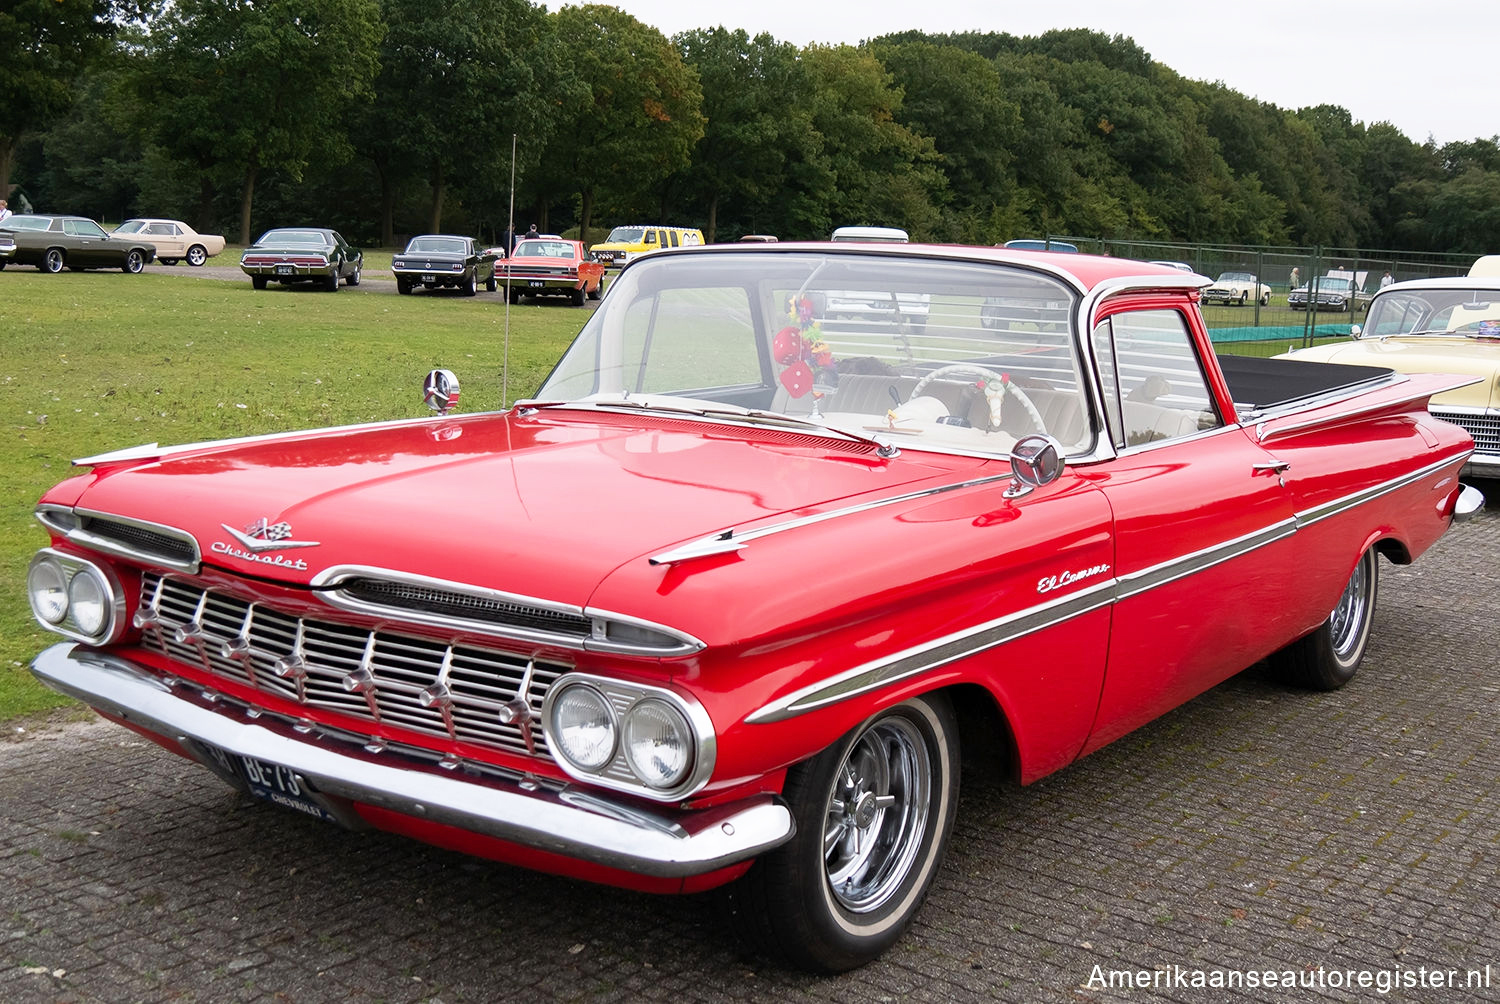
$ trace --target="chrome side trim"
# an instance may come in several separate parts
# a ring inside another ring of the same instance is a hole
[[[1001,481],[1008,482],[1013,478],[1009,473],[948,484],[901,494],[742,531],[730,527],[647,558],[651,565],[671,564],[705,556],[732,552],[743,548],[747,542],[774,534],[891,505],[937,495],[952,491]]]
[[[335,607],[369,616],[392,617],[432,626],[479,633],[534,643],[549,644],[575,649],[661,657],[682,656],[702,650],[706,643],[689,634],[654,622],[591,607],[583,607],[375,566],[340,565],[321,570],[310,583],[319,598]],[[353,579],[368,579],[397,583],[461,597],[467,597],[594,621],[588,634],[507,624],[497,621],[427,612],[396,604],[383,604],[340,592],[340,584]],[[611,640],[607,633],[611,623],[657,633],[674,644],[652,645]]]
[[[795,691],[757,709],[745,718],[749,724],[781,721],[920,674],[950,662],[973,655],[1093,611],[1145,593],[1294,536],[1299,529],[1401,489],[1463,459],[1464,453],[1448,456],[1421,469],[1309,509],[1245,535],[1160,564],[1099,583],[1058,600],[1035,605],[1009,615],[861,665]],[[1463,504],[1473,505],[1472,495]]]
[[[1297,528],[1296,519],[1289,518],[1242,536],[1119,578],[1115,597],[1116,601],[1128,599],[1234,559],[1294,535]]]
[[[779,798],[765,794],[704,811],[655,811],[568,785],[521,776],[448,768],[388,749],[375,752],[347,737],[261,713],[201,687],[159,677],[126,659],[71,644],[58,644],[42,652],[32,663],[32,672],[47,686],[156,734],[270,762],[291,769],[320,796],[363,803],[583,861],[652,877],[677,878],[708,873],[752,858],[789,840],[796,830],[792,815]]]
[[[1300,528],[1339,514],[1436,473],[1444,467],[1467,458],[1472,451],[1462,451],[1414,472],[1387,481],[1295,514],[1296,525]]]
[[[1115,580],[1110,579],[1056,600],[1034,606],[857,667],[793,692],[751,713],[745,720],[750,723],[776,722],[826,706],[908,678],[1115,603]]]
[[[1460,495],[1456,502],[1452,521],[1456,523],[1466,522],[1482,509],[1485,503],[1485,499],[1482,493],[1475,487],[1466,485],[1461,487]]]

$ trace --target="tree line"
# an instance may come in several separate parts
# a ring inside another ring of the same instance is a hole
[[[1337,246],[1487,253],[1500,207],[1500,137],[1442,144],[1412,141],[1389,123],[1363,124],[1335,104],[1287,110],[1216,84],[1185,79],[1129,39],[1076,28],[1027,37],[998,32],[890,34],[856,45],[801,46],[718,26],[668,37],[611,5],[565,6],[553,13],[527,0],[13,0],[0,10],[0,193],[16,189],[39,209],[114,218],[137,214],[178,217],[246,242],[267,226],[321,223],[382,247],[416,231],[500,235],[509,219],[594,240],[605,226],[642,221],[701,227],[712,241],[754,232],[820,240],[839,224],[900,225],[918,239],[983,244],[1042,234],[1226,244]]]

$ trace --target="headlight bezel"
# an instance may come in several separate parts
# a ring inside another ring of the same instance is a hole
[[[29,605],[38,624],[48,630],[90,645],[106,645],[118,640],[126,628],[126,598],[119,579],[110,566],[53,548],[44,548],[34,555],[28,568],[26,591]],[[55,621],[48,618],[40,608],[33,586],[34,577],[39,574],[53,574],[60,578],[64,602],[61,616]],[[74,585],[79,576],[85,576],[99,594],[88,601],[98,604],[98,625],[81,623],[75,608]]]
[[[706,785],[712,774],[716,756],[716,738],[711,720],[702,705],[692,697],[667,688],[588,673],[573,672],[559,677],[550,687],[541,712],[544,737],[553,758],[568,775],[581,782],[631,793],[657,801],[677,801],[694,793]],[[680,777],[666,783],[649,784],[633,766],[625,748],[626,724],[631,714],[654,702],[667,707],[685,728],[686,763]],[[561,742],[555,734],[554,711],[559,701],[575,686],[586,686],[604,698],[612,713],[615,731],[614,748],[609,760],[597,769],[588,770],[571,761],[563,751]]]

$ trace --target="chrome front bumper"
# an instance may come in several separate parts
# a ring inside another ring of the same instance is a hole
[[[33,660],[32,671],[43,683],[94,708],[182,745],[206,766],[223,776],[204,746],[290,768],[333,817],[353,822],[347,802],[363,803],[602,866],[659,878],[680,878],[709,873],[756,856],[789,840],[796,830],[789,810],[776,796],[762,795],[717,808],[688,812],[664,812],[602,796],[579,786],[416,754],[422,751],[370,748],[357,736],[261,712],[229,697],[182,680],[161,677],[126,659],[68,642],[46,649]]]

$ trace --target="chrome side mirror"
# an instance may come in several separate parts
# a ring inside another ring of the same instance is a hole
[[[1014,480],[1004,493],[1004,498],[1011,499],[1021,497],[1038,487],[1044,486],[1058,479],[1064,470],[1065,462],[1060,444],[1052,437],[1041,435],[1029,435],[1019,440],[1012,449],[1009,459]]]
[[[423,400],[428,408],[444,416],[458,404],[460,397],[460,385],[458,379],[451,371],[444,369],[435,369],[428,374],[423,383]]]
[[[1358,324],[1352,324],[1350,331],[1350,337],[1356,339],[1362,336],[1362,326]]]

